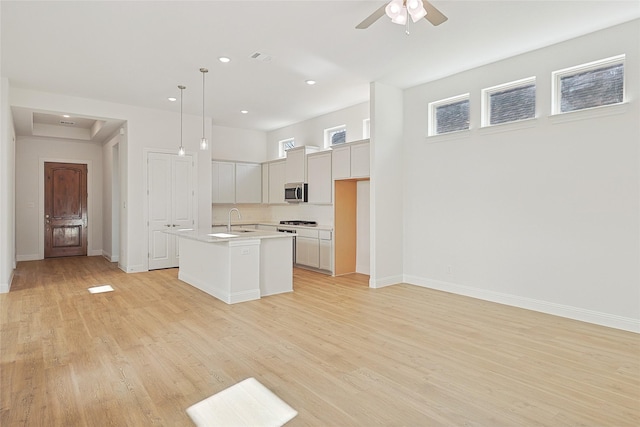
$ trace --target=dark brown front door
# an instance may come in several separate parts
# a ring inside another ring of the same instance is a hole
[[[87,164],[51,163],[45,161],[45,249],[44,254],[45,258],[68,256],[87,256]]]

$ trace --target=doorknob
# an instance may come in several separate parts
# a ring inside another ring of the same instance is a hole
[[[50,217],[48,213],[47,215],[46,213],[45,218],[49,218]]]

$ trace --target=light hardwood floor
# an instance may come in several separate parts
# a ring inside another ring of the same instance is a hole
[[[293,292],[235,305],[225,304],[177,280],[177,269],[127,275],[101,257],[80,257],[19,263],[11,292],[0,296],[0,426],[191,426],[185,408],[247,377],[255,377],[300,413],[286,426],[640,426],[640,335],[408,285],[369,290],[366,276],[354,275],[336,278],[296,269]],[[88,294],[87,287],[110,284],[116,291],[102,294]]]

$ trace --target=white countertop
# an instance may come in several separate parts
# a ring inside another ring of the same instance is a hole
[[[226,232],[214,231],[210,229],[182,229],[164,230],[165,233],[193,240],[210,243],[218,243],[231,241],[257,239],[286,238],[292,237],[292,234],[252,229],[242,229],[242,227],[233,227],[231,232]]]
[[[326,230],[333,231],[333,226],[329,225],[319,224],[315,226],[293,225],[283,224],[278,223],[280,222],[260,221],[232,221],[232,227],[240,227],[248,225],[258,225],[273,226],[281,228],[294,229],[298,228],[303,229],[307,229]],[[211,226],[217,227],[224,226],[226,227],[227,223],[215,223]]]

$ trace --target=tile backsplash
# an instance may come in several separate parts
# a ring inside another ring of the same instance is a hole
[[[277,205],[255,204],[216,204],[212,205],[212,220],[214,224],[226,224],[228,220],[228,211],[234,207],[239,209],[242,219],[238,220],[235,213],[232,214],[232,222],[277,222],[281,220],[306,220],[315,221],[319,224],[333,226],[334,222],[334,213],[332,205],[315,205],[304,203],[297,204]]]

